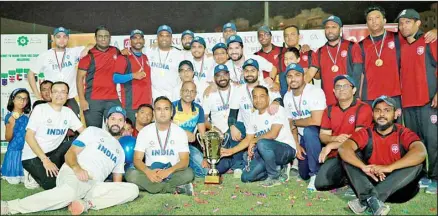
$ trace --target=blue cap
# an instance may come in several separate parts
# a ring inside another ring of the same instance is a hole
[[[144,36],[144,35],[143,31],[142,31],[138,29],[134,29],[136,30],[132,30],[130,34],[130,38],[131,38],[136,34],[140,34],[143,38]]]
[[[257,61],[258,60],[251,59],[249,59],[245,61],[242,67],[244,69],[248,66],[254,66],[258,71],[259,69],[259,65]]]
[[[125,110],[120,106],[114,106],[110,108],[107,114],[107,118],[108,118],[114,113],[119,113],[123,115],[124,117],[125,118],[126,118],[126,114],[127,115]]]
[[[296,71],[304,74],[304,70],[299,64],[293,63],[289,65],[288,65],[286,69],[286,75],[289,71],[294,70]]]
[[[402,18],[406,18],[411,19],[420,20],[420,15],[416,10],[412,9],[406,9],[400,12],[395,20],[395,22],[399,23],[398,22],[401,17]]]
[[[263,31],[272,35],[271,31],[268,26],[262,26],[258,29],[258,33],[259,31]]]
[[[224,31],[226,30],[224,29],[230,28],[234,31],[237,31],[236,25],[233,23],[226,23],[225,25],[224,23],[223,30]]]
[[[225,71],[229,73],[229,70],[227,66],[223,64],[221,64],[217,65],[214,69],[214,75],[215,75],[220,72],[223,71]]]
[[[217,43],[212,49],[213,54],[214,52],[214,51],[220,48],[227,50],[227,48],[226,44],[222,43]]]
[[[345,79],[350,82],[353,86],[354,87],[356,87],[356,84],[352,77],[349,77],[351,76],[344,74],[346,75],[339,75],[334,78],[334,84],[336,84],[336,82],[340,80]]]
[[[238,42],[243,44],[242,38],[238,35],[234,35],[230,36],[227,40],[227,46],[229,46],[229,44],[234,42]]]
[[[193,39],[194,36],[194,33],[190,30],[186,30],[181,34],[181,38],[182,38],[186,35],[190,35]]]
[[[55,28],[53,34],[54,36],[59,33],[62,32],[66,34],[68,37],[70,33],[70,30],[67,29],[63,27],[57,27],[59,28]]]
[[[196,37],[195,36],[191,42],[191,47],[193,44],[193,43],[197,42],[203,45],[205,49],[206,47],[206,43],[204,39],[204,38],[197,36]]]
[[[333,15],[331,16],[330,16],[326,19],[324,20],[322,24],[325,25],[328,21],[332,21],[336,23],[341,27],[343,26],[342,23],[341,19],[338,17]]]
[[[157,35],[162,31],[166,31],[170,33],[171,34],[172,34],[172,30],[170,26],[165,25],[161,25],[161,27],[160,25],[157,31]]]
[[[180,66],[187,65],[191,68],[192,72],[194,69],[192,62],[187,60],[182,60],[184,61],[181,61],[178,67],[178,70],[182,67]]]
[[[377,104],[381,102],[384,102],[388,104],[388,105],[393,107],[397,109],[398,108],[397,105],[396,101],[392,98],[385,95],[383,95],[379,97],[374,100],[372,104],[372,108],[374,109]]]

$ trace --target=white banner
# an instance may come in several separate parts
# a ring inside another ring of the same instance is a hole
[[[6,109],[9,97],[12,91],[17,88],[27,88],[31,95],[32,104],[35,100],[27,80],[27,74],[29,70],[31,62],[41,53],[47,50],[48,46],[48,38],[47,34],[11,34],[3,35],[2,33],[1,38],[1,141],[1,153],[6,151],[7,142],[5,142],[5,129],[4,118],[8,111]]]

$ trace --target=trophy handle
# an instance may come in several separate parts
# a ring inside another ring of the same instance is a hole
[[[197,133],[196,136],[196,138],[200,144],[204,145],[202,141],[202,138],[200,133]]]

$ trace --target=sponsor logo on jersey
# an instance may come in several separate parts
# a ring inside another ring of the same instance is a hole
[[[349,120],[348,120],[350,124],[354,124],[355,122],[355,115],[351,115],[349,118]]]
[[[100,144],[99,143],[98,150],[99,150],[107,156],[111,160],[115,163],[117,162],[117,156],[114,154],[107,148],[104,145]]]
[[[343,50],[341,53],[342,58],[343,57],[346,57],[347,55],[347,50]]]
[[[307,55],[303,55],[302,57],[303,61],[308,61],[308,56]]]
[[[388,44],[388,48],[393,49],[395,48],[395,44],[394,41],[389,41]]]
[[[424,48],[425,50],[424,46],[419,46],[417,49],[417,53],[418,55],[422,55],[424,52]]]

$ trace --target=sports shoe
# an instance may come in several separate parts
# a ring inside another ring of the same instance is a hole
[[[1,200],[0,204],[1,210],[1,215],[6,215],[10,214],[9,208],[7,202],[2,200]]]
[[[431,194],[435,194],[436,196],[437,192],[437,180],[432,180],[428,187],[426,188],[425,193]]]
[[[266,180],[260,183],[260,186],[265,187],[272,187],[277,186],[282,184],[282,181],[280,181],[280,178],[276,178],[276,179],[268,177]]]
[[[427,188],[431,182],[431,180],[425,177],[424,177],[420,179],[419,184],[420,188]]]
[[[286,182],[289,181],[290,177],[290,175],[291,165],[289,164],[285,165],[284,164],[280,172],[280,179],[282,182]]]
[[[389,213],[390,209],[391,208],[387,205],[386,205],[376,197],[374,196],[367,198],[368,207],[372,210],[373,215],[386,215]]]
[[[29,172],[24,169],[24,186],[28,189],[35,189],[40,187],[40,186],[34,179]]]
[[[344,194],[344,196],[355,197],[356,197],[356,194],[355,193],[351,187],[348,187]]]
[[[312,191],[317,191],[315,187],[315,183],[316,175],[310,177],[310,181],[307,187],[307,190]]]
[[[366,205],[362,205],[362,204],[358,198],[348,201],[348,205],[351,210],[356,214],[358,215],[364,213],[367,208],[367,206]]]
[[[191,183],[187,184],[186,184],[179,186],[176,187],[176,192],[179,194],[185,194],[189,196],[193,196],[194,190],[193,184]]]
[[[83,213],[88,211],[88,209],[90,209],[92,205],[92,204],[89,200],[88,202],[84,200],[80,199],[81,200],[76,200],[69,204],[68,209],[70,211],[71,215],[79,215]]]
[[[243,172],[241,169],[235,169],[233,173],[233,178],[235,178],[240,179]]]

